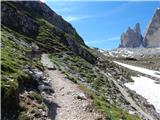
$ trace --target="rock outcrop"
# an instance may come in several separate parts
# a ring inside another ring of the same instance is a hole
[[[160,47],[160,9],[158,8],[153,16],[153,17],[150,22],[145,34],[144,39],[144,47],[151,48],[153,48]]]
[[[142,44],[143,37],[142,37],[140,28],[140,24],[138,23],[136,24],[134,29],[131,29],[129,26],[128,29],[125,34],[124,32],[121,36],[121,42],[119,46],[121,48],[133,48],[140,47]]]
[[[26,35],[32,36],[36,36],[34,35],[37,34],[38,30],[38,26],[39,26],[33,19],[28,16],[24,14],[22,14],[15,9],[13,9],[10,5],[6,4],[1,4],[1,17],[2,21],[1,19],[2,24],[4,24],[6,26],[11,28],[20,33],[22,33]]]
[[[74,35],[76,32],[75,28],[73,28],[73,26],[62,18],[63,17],[57,14],[44,3],[43,3],[39,1],[35,2],[36,1],[29,1],[31,2],[26,1],[22,1],[16,2],[13,1],[11,2],[2,2],[2,13],[4,13],[6,14],[2,14],[2,20],[6,22],[5,26],[6,25],[9,24],[8,26],[13,26],[11,25],[14,21],[15,24],[18,21],[25,21],[22,23],[28,23],[28,26],[33,24],[29,24],[30,23],[31,22],[26,21],[29,19],[34,21],[35,18],[39,18],[44,19],[55,26],[59,29],[60,29],[66,33],[70,35]],[[84,42],[82,38],[77,34],[77,42],[81,43],[79,44],[84,44]],[[22,10],[25,11],[20,13],[20,12],[18,11]],[[4,6],[6,6],[7,4],[7,8],[4,9]],[[16,25],[16,27],[19,27],[19,24],[17,24]],[[8,14],[5,12],[10,12],[10,14]],[[6,18],[9,17],[7,21],[7,19],[3,19]],[[22,20],[21,20],[21,17],[22,15],[23,20],[22,18]],[[8,22],[9,19],[11,22]],[[9,8],[10,6],[10,10],[8,10]],[[19,18],[19,14],[21,16]],[[27,18],[27,20],[24,19],[25,18]],[[18,15],[17,17],[14,16]],[[23,24],[20,24],[21,25],[23,26]],[[18,32],[21,31],[20,29]],[[6,4],[4,5],[3,3],[4,3]],[[14,5],[14,10],[13,8]],[[13,28],[15,27],[14,25]],[[15,19],[16,18],[18,19]],[[34,28],[34,25],[33,26]]]

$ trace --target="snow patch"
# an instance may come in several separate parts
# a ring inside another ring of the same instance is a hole
[[[135,81],[132,83],[126,83],[125,86],[132,90],[133,90],[138,94],[142,96],[147,99],[147,101],[155,107],[157,112],[160,113],[160,84],[156,84],[155,80],[145,77],[141,76],[139,77],[133,77],[131,78]]]
[[[137,71],[144,74],[152,76],[158,78],[160,78],[160,72],[158,71],[156,71],[144,68],[134,66],[122,63],[115,61],[114,62],[120,65],[135,71]]]

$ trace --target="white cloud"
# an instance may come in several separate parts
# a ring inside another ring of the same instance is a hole
[[[95,44],[102,43],[106,42],[119,40],[119,37],[111,37],[113,38],[109,38],[104,40],[100,40],[85,42],[88,44]]]
[[[67,7],[62,7],[64,8],[56,9],[56,11],[61,12],[68,12],[72,11],[72,9]]]
[[[62,14],[64,14],[63,17],[66,21],[70,22],[82,20],[90,18],[104,17],[114,15],[112,14],[116,14],[125,10],[126,10],[126,6],[127,8],[129,4],[133,4],[130,2],[128,2],[121,5],[116,8],[114,8],[114,9],[107,12],[95,14],[87,15],[70,15],[66,16],[64,13],[65,12],[73,13],[72,12],[72,11],[76,11],[77,9],[77,7],[72,6],[71,2],[67,1],[69,2],[64,1],[64,2],[57,1],[56,3],[59,7],[59,8],[55,10],[58,12],[62,12]]]
[[[77,21],[89,18],[93,17],[91,16],[86,16],[88,15],[84,16],[64,16],[64,19],[69,22]]]

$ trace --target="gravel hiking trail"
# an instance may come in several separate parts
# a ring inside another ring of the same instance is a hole
[[[94,110],[90,110],[91,105],[91,101],[77,85],[71,81],[65,78],[65,76],[61,71],[49,69],[46,69],[45,72],[51,80],[51,84],[53,89],[54,89],[54,92],[51,98],[51,99],[54,103],[54,105],[49,107],[53,107],[50,112],[51,116],[51,120],[94,120],[101,119],[102,117],[102,115]],[[43,65],[47,68],[49,68],[53,67],[53,63],[49,59],[47,54],[43,54],[41,58],[41,61]]]

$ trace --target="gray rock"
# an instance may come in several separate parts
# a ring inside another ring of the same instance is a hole
[[[24,33],[24,34],[33,36],[33,35],[37,34],[38,30],[39,27],[37,23],[32,20],[31,18],[26,15],[20,14],[17,10],[13,9],[9,6],[6,4],[1,4],[1,18],[2,22],[1,20],[2,24],[3,24],[17,31],[17,32]]]
[[[134,28],[134,30],[129,27],[128,26],[128,31],[127,29],[126,33],[122,33],[121,38],[121,42],[119,46],[119,47],[126,48],[133,48],[140,47],[141,46],[143,42],[142,43],[143,38],[141,34],[140,25],[141,24],[137,23]]]
[[[38,84],[38,88],[40,92],[44,91],[48,93],[49,94],[54,92],[54,91],[50,86],[46,86],[43,84],[39,85]]]
[[[144,40],[143,40],[144,42],[144,46],[148,48],[153,48],[160,47],[160,9],[158,8],[155,12],[155,13],[152,18],[145,33]]]
[[[84,100],[88,99],[87,98],[85,94],[84,93],[80,93],[77,95],[77,99]]]
[[[42,115],[41,111],[39,110],[37,110],[34,115],[36,118],[40,118]]]

